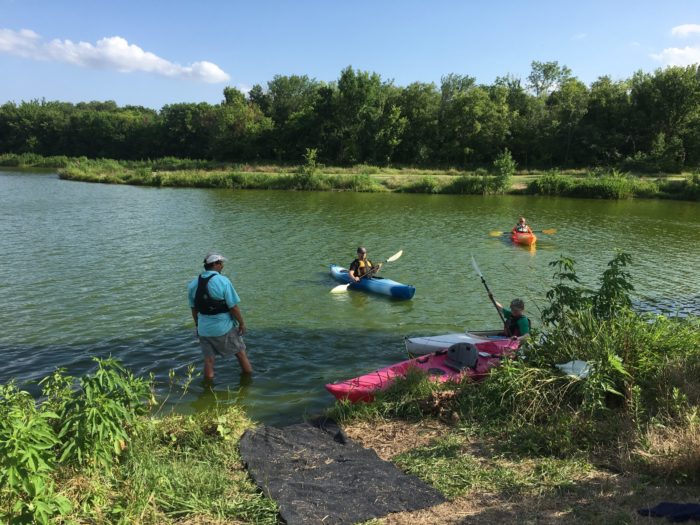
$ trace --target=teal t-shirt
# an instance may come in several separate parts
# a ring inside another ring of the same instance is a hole
[[[516,320],[516,324],[520,333],[520,336],[530,333],[530,323],[528,318],[524,315]],[[512,317],[512,313],[510,309],[504,307],[503,312],[505,319],[508,320]]]
[[[214,315],[208,315],[198,314],[198,335],[210,337],[224,335],[239,324],[232,317],[229,311]],[[205,271],[200,275],[205,278],[213,274],[215,275],[209,280],[208,285],[209,294],[213,299],[220,300],[225,300],[229,309],[240,303],[240,299],[230,280],[226,277],[214,271]],[[198,278],[196,278],[188,284],[188,299],[190,308],[196,307],[194,302],[198,283]]]

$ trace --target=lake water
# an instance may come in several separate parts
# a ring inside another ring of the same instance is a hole
[[[522,296],[535,323],[553,272],[547,265],[562,254],[575,258],[581,280],[593,286],[617,248],[632,254],[636,297],[642,306],[687,314],[700,312],[700,207],[699,203],[648,200],[615,201],[507,196],[502,197],[143,188],[62,181],[54,174],[0,172],[0,354],[3,358],[0,383],[14,378],[35,394],[39,389],[33,382],[62,366],[76,376],[93,368],[92,356],[115,356],[138,375],[154,374],[167,410],[196,411],[218,402],[241,402],[254,419],[277,425],[319,412],[334,401],[322,386],[404,359],[403,336],[497,327],[500,321],[470,263],[473,254],[498,301]],[[191,364],[201,371],[201,357],[186,299],[185,285],[200,271],[203,255],[214,248],[230,258],[223,271],[235,284],[249,332],[246,338],[255,375],[242,385],[236,359],[217,361],[215,395],[196,378],[184,394],[167,386],[171,369],[182,380]],[[385,266],[384,275],[417,287],[412,301],[396,301],[360,293],[329,294],[335,284],[328,275],[329,263],[349,265],[359,244],[368,246],[370,259],[385,259],[403,248],[404,256]],[[555,235],[541,235],[535,251],[514,246],[505,238],[489,237],[490,230],[508,230],[524,214],[535,229],[557,228]]]

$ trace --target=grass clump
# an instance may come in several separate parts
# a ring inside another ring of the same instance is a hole
[[[470,441],[458,433],[453,433],[430,444],[396,456],[395,461],[399,467],[431,484],[449,498],[454,498],[468,494],[472,490],[488,487],[488,490],[507,495],[534,493],[540,495],[546,492],[559,492],[573,488],[575,480],[583,478],[590,472],[591,466],[587,461],[576,459],[546,459],[537,463],[527,460],[513,461],[502,456],[495,455],[490,451],[482,451],[481,455],[471,454]]]
[[[526,191],[528,194],[588,198],[601,198],[615,200],[628,199],[636,197],[649,198],[659,196],[659,187],[656,182],[639,178],[613,169],[608,172],[601,170],[593,170],[583,177],[574,177],[563,174],[557,171],[550,171],[528,183]]]
[[[237,451],[237,443],[243,431],[252,425],[238,407],[230,406],[191,416],[171,415],[161,419],[147,415],[154,402],[151,381],[136,378],[115,360],[96,360],[96,371],[79,378],[72,378],[59,370],[42,381],[43,397],[40,403],[11,383],[0,387],[0,517],[4,523],[172,523],[186,519],[198,521],[232,520],[270,524],[278,522],[275,503],[264,498],[248,478]]]

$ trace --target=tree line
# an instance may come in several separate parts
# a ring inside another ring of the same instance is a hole
[[[418,82],[401,87],[375,73],[346,67],[335,82],[322,82],[304,75],[276,76],[264,86],[256,85],[246,94],[233,87],[225,87],[221,104],[183,103],[165,105],[159,111],[138,106],[119,107],[114,101],[72,103],[53,101],[8,102],[0,107],[0,153],[25,153],[139,160],[170,156],[236,162],[272,161],[298,163],[309,148],[317,151],[319,161],[336,166],[353,164],[432,166],[468,168],[488,164],[507,149],[522,168],[614,166],[637,171],[675,171],[700,166],[700,66],[658,68],[654,73],[637,72],[627,80],[614,80],[604,75],[588,86],[574,76],[569,68],[554,62],[533,62],[526,80],[509,75],[497,78],[492,85],[478,84],[471,75],[447,74],[439,84]]]

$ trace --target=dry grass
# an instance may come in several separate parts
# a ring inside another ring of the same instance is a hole
[[[399,454],[430,443],[436,439],[446,435],[450,430],[448,426],[438,421],[424,419],[417,423],[411,423],[399,420],[395,421],[371,422],[364,421],[356,422],[344,428],[347,436],[359,442],[364,446],[375,450],[380,458],[388,460]]]
[[[665,483],[662,479],[651,480],[634,475],[624,475],[593,467],[587,471],[582,470],[572,476],[571,483],[566,489],[550,489],[534,486],[518,491],[504,491],[492,486],[474,487],[465,495],[439,505],[418,511],[397,513],[369,523],[376,525],[437,525],[513,523],[522,524],[629,524],[654,523],[653,519],[637,514],[638,509],[651,507],[663,501],[687,502],[696,500],[700,490],[698,486],[680,486]],[[426,419],[417,423],[394,421],[354,422],[345,428],[348,436],[375,450],[380,457],[387,460],[418,447],[424,447],[453,433],[455,429],[439,421]],[[492,449],[492,445],[479,438],[466,439],[463,450],[486,468],[500,464],[526,475],[537,469],[546,458],[535,458],[514,462],[484,452]],[[700,434],[690,432],[686,435],[673,437],[679,446],[697,447],[700,443]],[[655,437],[655,442],[668,444],[669,436],[660,434]]]
[[[652,427],[646,434],[644,441],[647,445],[643,448],[639,448],[632,452],[632,458],[642,462],[647,470],[664,479],[677,479],[679,472],[685,472],[689,481],[700,482],[700,424],[692,424],[683,428],[660,428]]]
[[[643,524],[658,523],[658,519],[643,517],[637,513],[637,509],[652,507],[662,501],[691,501],[697,498],[697,488],[682,488],[639,485],[637,480],[603,472],[593,472],[587,479],[578,481],[575,489],[568,493],[542,496],[531,495],[507,497],[487,490],[476,490],[468,495],[443,504],[419,511],[392,514],[377,522],[386,525],[397,525],[516,524],[582,524]]]

